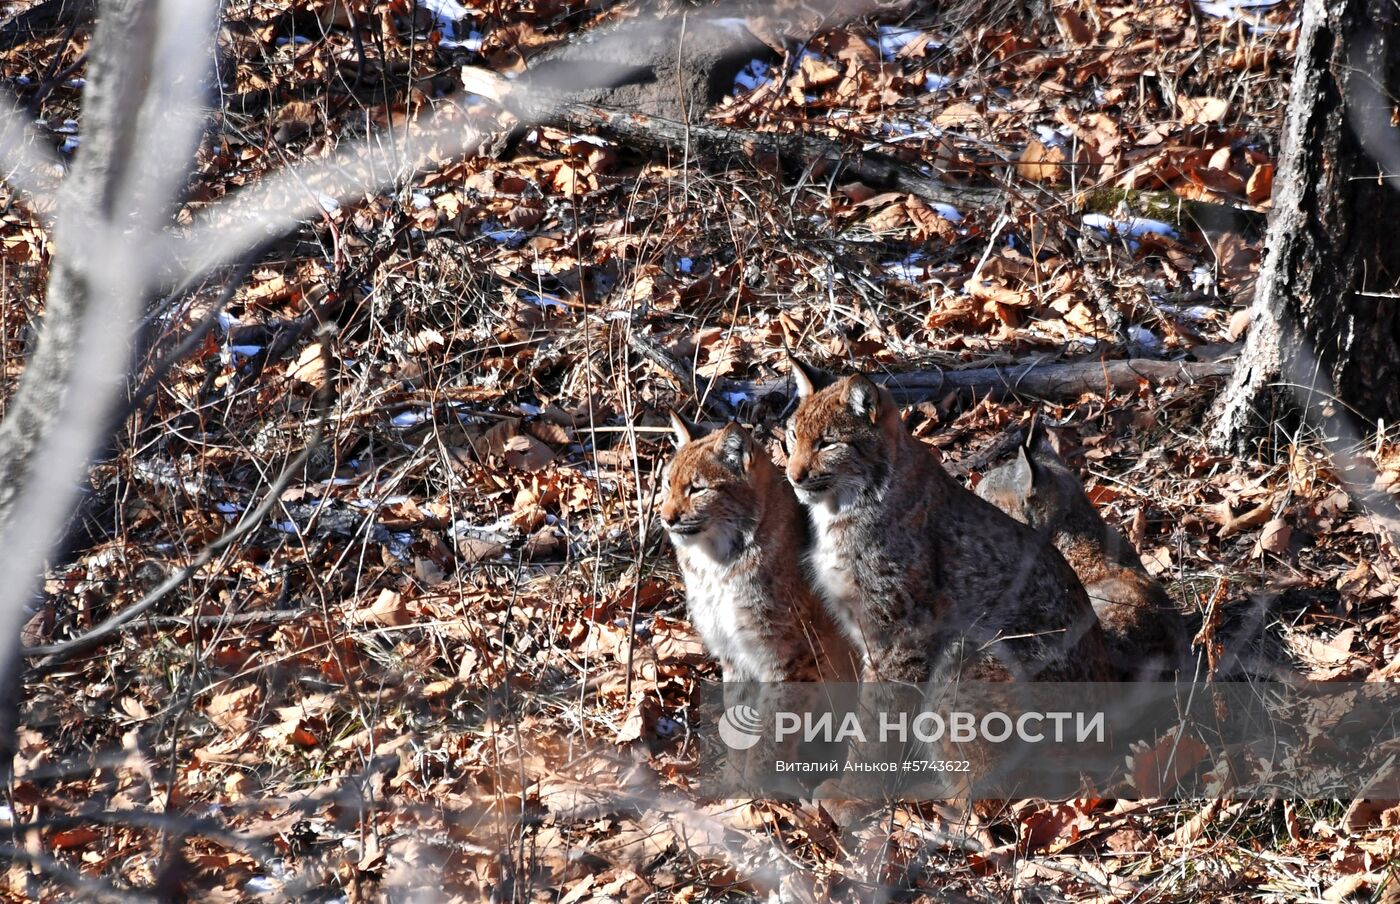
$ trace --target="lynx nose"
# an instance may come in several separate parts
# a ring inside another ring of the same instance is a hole
[[[809,468],[805,466],[798,466],[788,468],[788,475],[790,482],[795,485],[799,485],[806,481],[809,474]]]

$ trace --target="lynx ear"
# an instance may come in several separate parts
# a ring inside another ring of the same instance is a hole
[[[879,420],[881,403],[879,389],[869,378],[862,374],[858,374],[849,378],[846,401],[850,409],[856,416],[867,419],[873,424]]]
[[[1010,474],[1010,481],[1015,491],[1023,498],[1029,498],[1035,494],[1036,468],[1024,446],[1018,449],[1015,460],[1011,463]]]
[[[721,461],[737,473],[747,473],[752,463],[752,442],[749,434],[737,421],[731,421],[721,431],[718,442],[718,456]]]
[[[671,425],[673,431],[676,448],[680,449],[703,434],[701,428],[686,419],[673,409],[668,409]]]
[[[1038,408],[1033,415],[1027,430],[1026,437],[1022,447],[1033,463],[1037,462],[1054,466],[1063,466],[1063,460],[1058,453],[1041,419]]]
[[[797,391],[798,399],[806,398],[829,385],[832,381],[831,377],[823,371],[798,359],[789,352],[788,356],[791,367],[791,372]]]

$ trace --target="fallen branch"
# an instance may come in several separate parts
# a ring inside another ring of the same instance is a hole
[[[1072,398],[1085,393],[1136,388],[1144,380],[1154,384],[1173,379],[1193,382],[1227,376],[1233,371],[1235,348],[1228,353],[1205,361],[1164,361],[1151,359],[1089,360],[1049,363],[1040,360],[1009,365],[958,370],[917,371],[898,374],[873,374],[872,379],[890,389],[897,401],[905,404],[942,399],[951,394],[970,398],[991,397],[999,399],[1012,396],[1050,400]],[[753,401],[773,393],[791,394],[790,378],[785,377],[763,381],[731,381],[726,388],[731,392],[743,392]]]
[[[702,390],[690,365],[673,354],[659,343],[634,331],[628,333],[629,344],[640,355],[670,374],[682,388],[698,400],[701,408],[708,408],[721,417],[726,419],[734,416],[735,412],[721,394],[712,391],[717,388],[709,381],[705,381],[705,386]]]
[[[999,204],[1005,194],[999,189],[966,187],[944,182],[933,172],[926,172],[883,153],[868,151],[810,135],[767,133],[680,122],[592,104],[566,102],[514,92],[512,83],[492,72],[478,67],[464,67],[462,73],[465,90],[499,102],[523,122],[543,124],[609,138],[634,149],[680,151],[698,158],[775,157],[790,168],[839,167],[848,176],[876,189],[901,191],[929,201],[967,208],[985,208]]]

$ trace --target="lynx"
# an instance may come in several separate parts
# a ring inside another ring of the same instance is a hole
[[[1084,585],[1106,635],[1110,656],[1120,674],[1129,678],[1168,678],[1186,663],[1191,650],[1186,619],[1158,583],[1147,574],[1133,545],[1100,516],[1078,479],[1051,446],[1043,431],[1033,424],[1027,442],[1018,449],[1015,459],[987,473],[975,489],[979,496],[1048,537],[1078,575]]]
[[[833,615],[863,658],[863,679],[924,682],[945,670],[950,657],[969,649],[978,657],[959,675],[1051,681],[1112,680],[1104,638],[1083,587],[1061,555],[1033,531],[975,495],[947,474],[929,449],[907,432],[891,394],[862,374],[831,382],[820,372],[793,361],[799,404],[789,423],[788,477],[813,520],[816,540],[809,558],[814,579]]]
[[[802,558],[807,539],[807,521],[780,470],[737,422],[707,435],[672,411],[672,424],[678,449],[669,471],[669,486],[660,513],[682,569],[691,620],[705,645],[720,663],[725,682],[852,681],[856,675],[856,661],[849,644],[830,619],[802,572]]]

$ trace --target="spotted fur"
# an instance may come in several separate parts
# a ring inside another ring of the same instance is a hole
[[[1191,652],[1187,619],[1162,588],[1143,568],[1137,551],[1121,533],[1106,523],[1086,494],[1079,479],[1056,453],[1042,432],[1033,428],[1030,438],[1011,461],[987,473],[977,487],[977,494],[1049,539],[1071,565],[1083,583],[1103,627],[1114,666],[1124,678],[1166,679],[1185,665]]]
[[[855,659],[848,642],[832,622],[808,582],[801,566],[806,539],[806,520],[782,473],[744,428],[734,422],[708,435],[673,413],[673,426],[679,448],[669,469],[666,496],[659,513],[675,549],[685,583],[690,619],[712,655],[721,663],[724,681],[851,681],[856,677]]]
[[[863,678],[922,682],[946,669],[951,657],[970,649],[981,663],[971,668],[978,677],[996,676],[1048,680],[1112,680],[1103,636],[1083,587],[1061,555],[1032,531],[973,494],[945,472],[929,449],[907,432],[891,395],[862,374],[827,383],[820,373],[797,364],[794,374],[800,401],[789,425],[788,477],[814,522],[815,541],[809,558],[815,584],[863,658]]]

